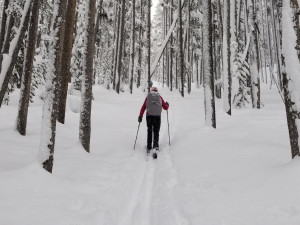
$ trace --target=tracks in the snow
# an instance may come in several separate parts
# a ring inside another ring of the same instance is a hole
[[[167,146],[165,149],[159,152],[157,160],[153,160],[145,161],[143,154],[136,151],[132,159],[134,164],[139,164],[140,171],[133,184],[132,185],[132,191],[129,203],[124,208],[123,215],[119,221],[119,225],[162,225],[160,224],[168,225],[184,225],[189,224],[182,214],[176,203],[174,195],[174,190],[178,183],[177,174],[174,168]]]

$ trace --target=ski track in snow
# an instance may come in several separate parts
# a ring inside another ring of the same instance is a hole
[[[141,169],[136,180],[132,185],[132,191],[129,203],[125,208],[124,212],[119,221],[119,225],[168,225],[188,225],[191,223],[184,217],[180,208],[176,202],[174,191],[178,184],[178,176],[175,168],[173,164],[170,152],[172,148],[168,146],[168,125],[162,125],[160,134],[161,142],[161,148],[156,160],[152,159],[152,155],[149,156],[149,160],[145,160],[144,157],[147,153],[138,149],[134,151],[131,164],[137,165],[132,167],[132,169],[141,168]],[[174,131],[175,126],[170,128],[170,132]],[[169,121],[173,120],[173,116],[169,116]],[[161,122],[166,122],[167,118],[163,118]],[[176,107],[174,107],[173,112],[176,112]]]
[[[129,205],[124,209],[126,209],[125,214],[120,218],[119,225],[139,225],[137,224],[144,225],[150,225],[151,203],[152,194],[153,190],[154,178],[155,167],[155,163],[152,161],[145,162],[143,158],[138,152],[135,152],[133,156],[133,164],[142,164],[140,168],[142,168],[138,177],[137,182],[133,183],[132,195],[130,199]]]

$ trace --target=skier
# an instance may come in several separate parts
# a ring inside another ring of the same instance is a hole
[[[169,107],[169,103],[164,101],[163,99],[158,92],[158,88],[156,87],[151,87],[151,90],[146,98],[142,107],[141,106],[140,114],[138,118],[138,123],[142,122],[143,115],[146,109],[147,109],[146,118],[148,131],[147,140],[147,153],[149,154],[152,148],[152,133],[154,134],[153,141],[153,157],[155,158],[157,157],[157,153],[159,150],[159,134],[161,122],[161,116],[162,108],[167,111]]]

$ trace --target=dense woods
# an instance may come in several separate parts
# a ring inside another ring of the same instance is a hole
[[[165,87],[183,97],[202,87],[205,95],[205,123],[217,129],[217,121],[215,109],[215,99],[222,99],[225,113],[233,116],[232,107],[240,109],[250,107],[260,110],[263,106],[261,99],[261,82],[277,89],[285,105],[290,139],[292,158],[300,154],[298,137],[299,133],[300,101],[299,97],[300,85],[299,77],[300,65],[300,0],[294,0],[174,0],[162,0],[154,7],[150,1],[133,0],[3,0],[0,3],[1,11],[0,54],[0,105],[9,104],[11,93],[20,89],[20,97],[16,128],[21,135],[26,135],[28,108],[35,95],[39,95],[44,102],[39,160],[46,170],[52,173],[55,144],[56,122],[64,124],[65,118],[66,99],[71,95],[81,96],[79,139],[85,151],[90,151],[92,105],[94,85],[100,85],[119,94],[126,92],[132,93],[138,88],[147,91],[149,81],[154,79]]]

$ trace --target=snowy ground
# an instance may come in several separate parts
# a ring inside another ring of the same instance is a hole
[[[137,118],[146,94],[138,90],[132,95],[125,93],[119,94],[96,87],[94,93],[95,97],[92,114],[92,141],[90,154],[84,152],[78,142],[78,98],[72,95],[68,101],[68,108],[65,125],[58,124],[53,175],[46,173],[36,161],[40,139],[41,103],[36,103],[30,106],[27,136],[22,137],[14,129],[17,107],[17,95],[13,96],[11,106],[3,106],[0,111],[0,143],[1,147],[0,168],[0,225],[188,225],[300,225],[300,181],[299,177],[300,159],[291,160],[287,128],[283,104],[276,90],[270,90],[265,87],[263,91],[263,109],[259,110],[248,109],[239,111],[234,110],[232,117],[226,116],[221,107],[223,102],[217,102],[217,130],[204,126],[203,99],[203,90],[196,91],[182,99],[178,93],[159,89],[164,99],[170,103],[169,115],[171,139],[171,147],[168,143],[167,112],[163,112],[160,140],[161,150],[157,160],[145,161],[146,130],[145,117],[141,126],[135,151],[132,150],[138,125]]]

